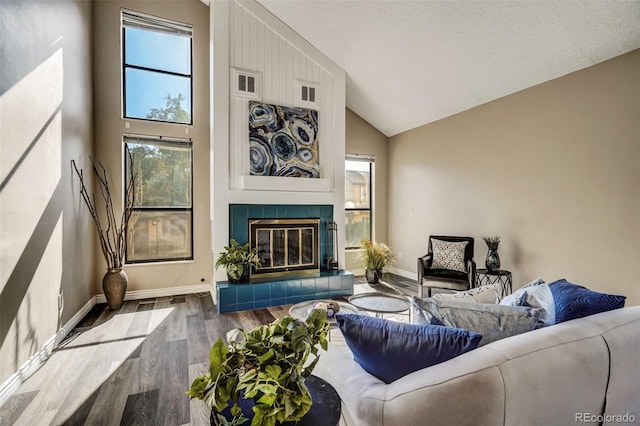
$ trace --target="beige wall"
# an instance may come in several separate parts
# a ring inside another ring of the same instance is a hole
[[[373,206],[374,224],[373,237],[376,241],[388,243],[387,219],[387,189],[388,167],[387,137],[347,107],[346,112],[346,154],[355,154],[371,155],[375,157]],[[355,258],[359,255],[359,250],[348,250],[346,254],[346,262],[345,269],[356,270]]]
[[[540,275],[548,281],[563,277],[597,290],[626,295],[628,305],[640,304],[640,50],[390,138],[389,151],[389,227],[390,245],[406,254],[398,268],[415,273],[415,258],[425,252],[428,234],[470,235],[476,237],[475,259],[480,266],[484,265],[486,246],[481,236],[499,234],[502,240],[499,251],[504,269],[513,270],[515,288]]]
[[[94,3],[94,42],[93,47],[95,76],[95,150],[97,159],[104,162],[117,190],[116,199],[121,199],[122,153],[122,133],[157,135],[192,138],[194,163],[193,204],[194,261],[131,265],[125,267],[129,280],[128,292],[133,291],[153,290],[212,283],[212,259],[210,245],[209,127],[209,9],[198,0],[180,1],[99,1]],[[187,23],[193,24],[193,126],[148,122],[136,120],[122,120],[121,115],[121,95],[120,8],[126,8]],[[100,282],[105,271],[105,263],[97,245],[95,250],[98,266],[95,275],[95,291],[102,294]]]
[[[0,17],[0,255],[0,385],[56,335],[57,331],[90,300],[94,293],[92,284],[94,267],[94,229],[79,197],[77,182],[71,172],[71,159],[84,161],[91,152],[92,143],[91,12],[92,3],[85,1],[30,2],[3,0]],[[58,310],[58,294],[63,294],[63,308]]]

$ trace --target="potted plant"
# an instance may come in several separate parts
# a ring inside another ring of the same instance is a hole
[[[305,321],[288,316],[267,325],[259,326],[249,331],[235,329],[227,333],[228,347],[220,337],[211,349],[209,372],[195,379],[187,393],[191,398],[202,399],[212,410],[211,420],[213,425],[242,425],[251,418],[251,426],[264,426],[299,420],[311,409],[312,400],[304,381],[311,373],[318,360],[318,345],[326,350],[329,324],[326,320],[326,311],[314,308]],[[313,354],[317,357],[307,365],[308,357]]]
[[[245,283],[249,281],[251,268],[257,267],[261,264],[261,260],[258,255],[258,247],[251,248],[249,243],[242,245],[232,238],[229,246],[225,246],[225,251],[221,252],[216,262],[216,269],[221,266],[226,268],[228,278],[229,282],[236,284],[239,283]]]
[[[500,241],[500,236],[485,236],[483,238],[488,247],[487,256],[485,262],[486,269],[490,272],[495,272],[499,271],[501,266],[500,259],[498,253],[498,248]]]
[[[102,201],[99,206],[94,191],[89,192],[82,169],[78,169],[74,160],[72,160],[72,166],[80,182],[80,194],[91,215],[97,230],[101,249],[107,265],[107,271],[102,280],[102,285],[109,309],[116,310],[122,306],[128,283],[128,277],[123,269],[127,247],[126,232],[128,228],[131,211],[135,201],[135,178],[134,167],[130,167],[130,173],[125,189],[123,210],[121,215],[116,215],[110,186],[105,169],[101,162],[97,163],[89,156],[93,171],[98,182],[98,186]],[[126,154],[130,163],[133,164],[133,154],[126,148]],[[104,211],[100,213],[102,207]]]
[[[360,242],[363,250],[359,258],[359,263],[365,270],[365,275],[368,283],[373,284],[377,284],[385,269],[393,263],[394,255],[391,249],[386,244],[374,242],[369,239],[364,239]]]

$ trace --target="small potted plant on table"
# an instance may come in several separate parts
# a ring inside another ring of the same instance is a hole
[[[258,247],[251,248],[249,243],[242,245],[232,238],[229,246],[225,246],[225,250],[219,256],[216,262],[216,269],[221,266],[226,268],[228,279],[232,284],[245,283],[249,282],[251,269],[257,267],[261,264],[261,260],[258,255]]]
[[[499,271],[501,265],[500,258],[498,254],[498,248],[500,241],[500,236],[485,236],[483,238],[488,248],[487,256],[485,262],[486,269],[491,273],[495,273]]]

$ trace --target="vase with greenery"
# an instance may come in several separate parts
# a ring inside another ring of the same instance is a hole
[[[500,241],[500,236],[485,236],[483,238],[488,247],[487,256],[485,262],[486,269],[490,272],[495,272],[499,271],[501,266],[500,259],[498,253],[498,248]]]
[[[93,158],[89,157],[94,175],[97,180],[97,191],[90,190],[82,169],[79,169],[73,159],[72,166],[80,182],[80,193],[85,205],[89,211],[97,230],[101,249],[107,266],[107,271],[103,278],[102,285],[109,309],[116,310],[122,306],[128,283],[128,278],[123,269],[127,247],[126,234],[132,209],[135,201],[135,181],[136,177],[133,166],[129,168],[130,172],[126,185],[124,196],[124,204],[121,215],[117,214],[106,170],[101,162],[95,162]],[[133,155],[127,148],[126,153],[129,162],[133,165]],[[99,192],[100,196],[96,197],[95,192]]]
[[[329,324],[326,320],[326,311],[314,308],[305,321],[288,316],[267,325],[259,326],[251,330],[235,329],[227,333],[227,346],[220,337],[211,348],[209,371],[195,379],[187,393],[190,397],[201,399],[212,408],[212,425],[231,425],[250,424],[254,426],[270,426],[285,422],[297,422],[311,409],[312,400],[304,381],[311,373],[319,358],[319,346],[326,350]],[[307,362],[311,355],[316,356],[311,362]]]
[[[362,251],[358,259],[360,266],[365,269],[365,275],[368,283],[373,284],[378,283],[383,273],[394,261],[394,255],[391,249],[386,244],[374,242],[369,239],[363,239],[361,242]]]
[[[216,262],[216,268],[221,266],[226,268],[226,270],[229,282],[236,284],[249,282],[251,269],[257,267],[261,264],[261,260],[259,256],[257,247],[251,248],[249,243],[240,245],[235,239],[231,238],[229,246],[225,246],[225,250],[221,252]]]

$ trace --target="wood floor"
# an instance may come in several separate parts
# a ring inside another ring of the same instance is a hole
[[[185,394],[194,378],[207,371],[209,350],[214,342],[235,327],[251,328],[287,316],[290,305],[219,315],[209,293],[187,295],[126,302],[119,311],[107,310],[106,305],[97,305],[55,351],[42,367],[22,385],[0,408],[0,425],[209,425],[209,409],[199,400],[190,401]],[[398,284],[397,289],[385,285],[369,286],[361,280],[356,280],[355,292],[382,291],[406,293],[404,287],[411,287],[400,277],[392,275],[388,281]],[[341,338],[339,330],[332,330],[332,340]],[[400,321],[406,321],[406,317],[399,316]]]

